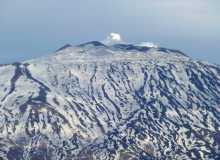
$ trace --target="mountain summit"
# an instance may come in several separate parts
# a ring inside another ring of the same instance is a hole
[[[94,41],[75,46],[68,45],[61,48],[56,53],[49,56],[9,65],[0,66],[0,159],[7,160],[96,160],[122,160],[135,159],[139,160],[170,159],[220,159],[220,149],[220,67],[216,65],[205,62],[193,60],[180,51],[147,44],[134,44],[118,43],[120,37],[116,35],[111,36],[118,42],[110,44]]]

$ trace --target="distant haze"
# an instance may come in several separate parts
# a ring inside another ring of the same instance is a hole
[[[220,1],[218,0],[161,0],[82,0],[64,0],[60,1],[48,0],[39,0],[35,1],[25,0],[0,0],[0,63],[6,63],[28,59],[45,55],[51,53],[67,43],[75,45],[92,40],[104,40],[111,32],[120,33],[124,41],[133,43],[146,42],[169,48],[179,49],[194,58],[208,61],[220,64]]]

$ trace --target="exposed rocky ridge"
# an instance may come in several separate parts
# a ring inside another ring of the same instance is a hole
[[[0,67],[0,157],[5,160],[30,160],[38,160],[98,159],[102,160],[153,159],[218,159],[220,154],[220,70],[219,66],[194,60],[179,51],[161,48],[144,47],[126,44],[109,46],[103,45],[94,41],[75,47],[68,46],[49,56]]]

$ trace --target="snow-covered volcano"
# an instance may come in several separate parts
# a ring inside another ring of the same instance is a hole
[[[108,45],[97,41],[93,41],[73,47],[69,45],[64,46],[55,53],[48,56],[19,63],[0,66],[0,159],[7,160],[85,160],[123,160],[134,159],[138,160],[159,159],[220,159],[220,67],[206,62],[196,61],[177,50],[145,45],[137,45],[122,43]]]

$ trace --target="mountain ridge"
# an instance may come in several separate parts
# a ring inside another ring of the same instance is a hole
[[[102,45],[93,41],[74,47],[66,47],[48,56],[0,67],[0,157],[5,160],[22,159],[29,160],[48,159],[46,160],[89,159],[111,160],[144,159],[218,159],[220,152],[219,138],[220,134],[220,126],[218,122],[220,118],[220,70],[219,66],[194,60],[179,51],[157,47],[144,48],[124,43],[122,47],[115,44],[111,46]]]

